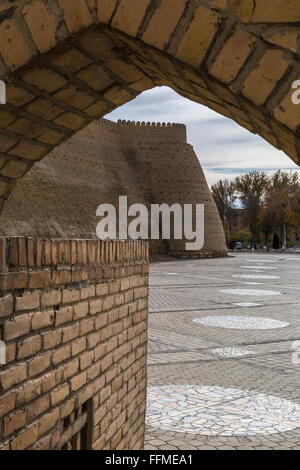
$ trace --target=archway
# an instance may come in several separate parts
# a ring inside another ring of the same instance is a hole
[[[292,84],[299,76],[299,54],[298,33],[295,24],[300,14],[296,0],[284,1],[278,0],[267,9],[262,0],[256,2],[224,1],[177,1],[175,5],[167,0],[161,2],[145,0],[134,3],[128,0],[114,1],[92,1],[78,0],[75,7],[65,0],[49,1],[17,1],[12,7],[8,1],[1,8],[0,23],[1,51],[1,79],[7,83],[7,104],[0,109],[1,169],[0,207],[12,190],[17,179],[21,178],[35,162],[40,160],[55,147],[92,121],[133,98],[143,91],[156,85],[165,84],[190,99],[203,104],[231,118],[252,132],[257,133],[291,157],[294,161],[298,161],[298,129],[300,110],[291,100]]]

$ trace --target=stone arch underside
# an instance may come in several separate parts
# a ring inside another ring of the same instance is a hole
[[[23,177],[35,163],[93,121],[134,98],[145,90],[162,85],[168,86],[189,99],[202,104],[232,119],[253,133],[257,133],[277,148],[281,149],[298,164],[299,158],[299,140],[300,106],[293,104],[291,98],[293,81],[300,78],[300,42],[298,28],[300,17],[300,6],[298,0],[249,1],[227,0],[137,0],[30,0],[13,2],[4,1],[0,7],[0,77],[7,85],[7,104],[0,106],[0,210],[19,178]]]

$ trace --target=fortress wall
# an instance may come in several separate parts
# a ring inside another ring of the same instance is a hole
[[[0,450],[47,449],[98,449],[139,450],[143,448],[146,396],[146,354],[148,294],[148,244],[141,242],[103,242],[92,240],[64,240],[56,241],[22,238],[0,238],[0,338],[6,345],[6,364],[0,366]]]
[[[118,133],[112,132],[112,127],[101,126],[97,123],[93,123],[84,130],[79,132],[64,144],[58,147],[33,168],[22,180],[17,183],[15,190],[8,200],[5,209],[0,217],[0,234],[4,236],[14,236],[49,237],[55,238],[59,237],[94,238],[97,221],[96,210],[99,204],[107,202],[117,205],[119,195],[128,195],[129,201],[144,201],[144,196],[136,185],[136,180],[124,157]]]
[[[205,237],[204,248],[199,253],[200,257],[213,256],[223,256],[227,253],[224,233],[219,214],[211,193],[206,182],[205,176],[192,146],[186,143],[160,142],[159,145],[149,145],[137,140],[135,142],[136,150],[139,160],[143,162],[146,170],[143,176],[146,179],[148,187],[151,188],[152,200],[155,203],[159,203],[164,202],[170,205],[177,203],[183,208],[184,204],[204,204],[204,221]],[[172,254],[180,257],[189,255],[194,256],[196,253],[186,251],[185,246],[186,240],[171,240],[169,244],[169,249]]]
[[[223,256],[226,252],[225,240],[218,212],[208,187],[201,167],[192,147],[186,142],[186,127],[181,124],[165,124],[137,123],[125,121],[114,122],[103,119],[93,123],[60,146],[38,163],[33,168],[24,178],[19,181],[9,198],[0,217],[0,235],[5,236],[22,236],[60,238],[72,237],[79,238],[94,237],[97,223],[96,210],[99,204],[109,202],[117,208],[120,195],[128,195],[128,204],[143,203],[150,209],[151,203],[189,203],[194,204],[202,202],[205,206],[205,245],[199,256]],[[159,252],[170,251],[178,256],[183,256],[185,249],[185,241],[150,241],[151,252]]]
[[[151,202],[159,204],[164,202],[170,205],[177,203],[181,205],[188,204],[204,204],[205,216],[205,244],[199,255],[204,257],[209,256],[224,256],[227,252],[223,228],[216,205],[207,184],[204,173],[192,146],[187,143],[186,126],[179,124],[163,124],[139,123],[135,126],[133,122],[120,121],[113,124],[113,128],[121,135],[122,146],[126,160],[136,175],[137,184]],[[185,246],[186,241],[171,240],[168,244],[168,249],[174,256],[188,256]],[[190,253],[193,257],[196,253]]]

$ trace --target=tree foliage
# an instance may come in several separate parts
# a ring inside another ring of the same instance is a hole
[[[211,190],[216,204],[222,221],[226,236],[227,240],[231,229],[230,224],[235,203],[237,198],[235,189],[234,184],[227,179],[219,180],[216,184],[212,185]]]
[[[290,173],[279,170],[269,178],[264,172],[254,171],[241,176],[236,177],[232,182],[227,179],[218,181],[212,188],[212,192],[218,208],[223,223],[226,231],[230,225],[230,221],[234,212],[234,208],[236,201],[240,201],[240,204],[245,211],[247,224],[251,233],[252,246],[255,246],[260,234],[263,234],[263,239],[267,246],[271,235],[273,235],[273,245],[278,246],[281,240],[283,247],[286,243],[286,235],[289,230],[293,229],[300,230],[300,184],[299,177],[297,172]]]
[[[255,171],[236,178],[234,181],[234,186],[238,194],[240,200],[247,214],[247,220],[252,236],[252,246],[255,247],[255,244],[258,237],[261,225],[261,218],[260,214],[263,207],[265,193],[269,185],[269,179],[266,174]]]

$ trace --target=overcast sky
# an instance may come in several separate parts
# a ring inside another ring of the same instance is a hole
[[[233,121],[220,115],[206,107],[183,98],[172,90],[166,87],[158,87],[141,94],[134,100],[110,113],[107,118],[115,121],[121,119],[139,121],[183,123],[187,126],[188,142],[193,145],[194,149],[205,172],[206,177],[210,185],[223,178],[231,178],[249,171],[254,170],[273,172],[278,169],[291,170],[300,169],[291,159],[258,136],[251,133],[243,128]]]

